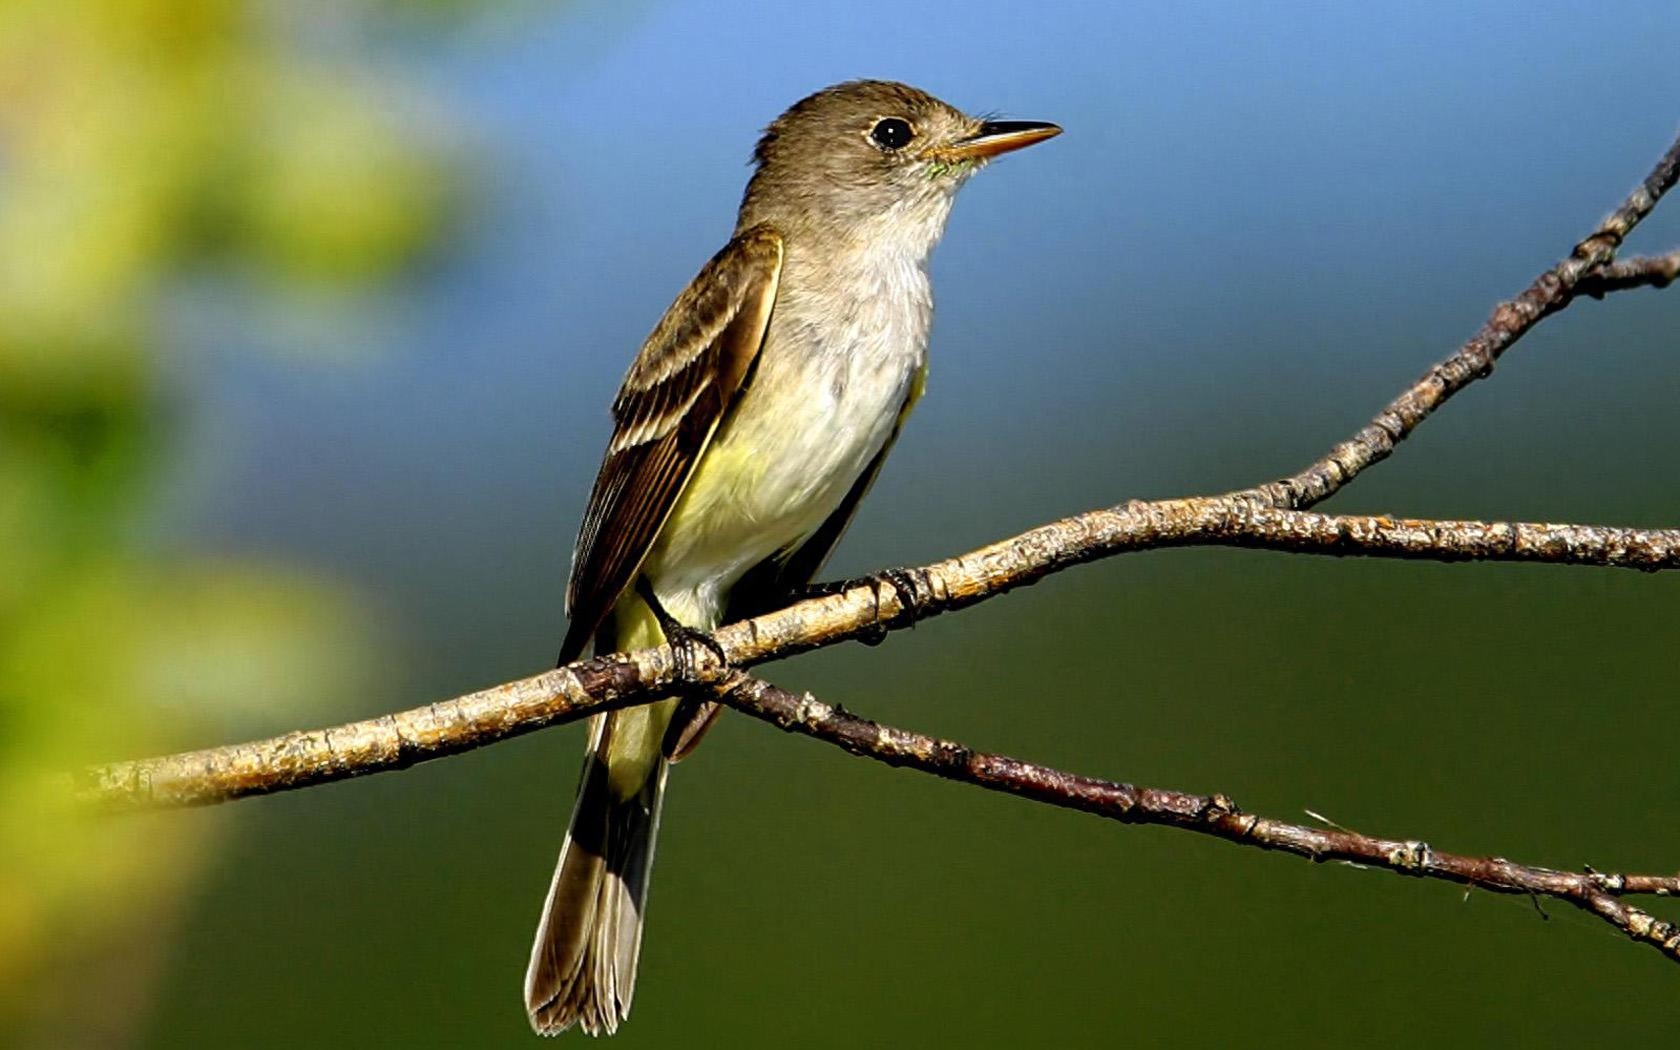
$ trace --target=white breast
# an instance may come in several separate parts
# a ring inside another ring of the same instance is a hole
[[[730,588],[748,568],[779,552],[796,547],[830,516],[891,435],[916,375],[923,369],[933,303],[924,258],[880,250],[880,243],[837,257],[807,261],[790,251],[775,312],[750,385],[717,433],[644,568],[656,590],[675,614],[681,606],[700,626],[716,623]],[[800,281],[824,280],[828,295],[804,294]]]

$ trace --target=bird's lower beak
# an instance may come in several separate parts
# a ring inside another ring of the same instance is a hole
[[[955,143],[946,151],[949,156],[958,159],[983,160],[1026,147],[1061,134],[1062,129],[1053,123],[1026,121],[983,122],[977,133]]]

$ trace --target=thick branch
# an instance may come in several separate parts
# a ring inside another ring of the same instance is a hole
[[[1165,527],[1157,545],[1218,545],[1315,554],[1404,558],[1437,561],[1508,561],[1624,568],[1652,571],[1680,568],[1680,530],[1653,530],[1584,525],[1399,519],[1387,517],[1336,516],[1249,506],[1230,510],[1219,500],[1205,511],[1173,520]]]
[[[321,729],[292,732],[268,739],[92,768],[77,774],[73,790],[80,801],[112,811],[206,805],[403,769],[551,725],[564,724],[597,713],[643,702],[660,689],[669,690],[677,679],[669,647],[585,660],[542,674],[410,710]]]
[[[917,593],[902,596],[891,586],[866,584],[722,629],[715,637],[730,666],[745,667],[921,620],[945,610],[977,603],[1075,564],[1130,551],[1176,546],[1221,545],[1306,553],[1440,560],[1525,561],[1657,570],[1680,568],[1680,530],[1638,530],[1597,526],[1402,520],[1383,517],[1341,517],[1260,507],[1225,497],[1128,504],[1067,519],[957,558],[906,572]],[[84,773],[77,792],[88,801],[114,809],[208,804],[403,768],[513,736],[648,699],[682,686],[670,649],[659,648],[603,657],[421,708],[325,729],[292,733],[273,739],[102,767]],[[706,677],[722,671],[713,655],[700,648],[692,660]]]
[[[1493,892],[1558,898],[1601,918],[1635,940],[1653,946],[1672,960],[1680,962],[1680,929],[1627,904],[1619,897],[1636,892],[1670,895],[1680,892],[1680,876],[1642,876],[1589,872],[1578,874],[1518,864],[1501,858],[1479,858],[1435,851],[1426,841],[1377,839],[1345,829],[1307,827],[1244,813],[1225,795],[1206,796],[1149,788],[1068,773],[865,720],[806,694],[797,695],[740,672],[730,671],[719,681],[718,696],[728,705],[787,730],[813,737],[861,756],[1063,808],[1078,810],[1126,823],[1163,825],[1320,861],[1342,861],[1416,877],[1445,880]]]

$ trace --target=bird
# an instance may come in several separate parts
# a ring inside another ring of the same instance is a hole
[[[924,388],[933,303],[928,264],[960,187],[992,158],[1057,136],[1055,123],[976,118],[907,83],[856,79],[817,91],[788,108],[759,137],[733,234],[677,298],[639,350],[612,405],[613,431],[574,544],[560,665],[577,660],[591,644],[597,654],[663,645],[775,607],[810,583],[845,531]],[[537,930],[524,983],[525,1004],[534,1030],[553,1035],[577,1025],[592,1035],[613,1033],[630,1014],[651,868],[669,766],[693,749],[722,708],[667,699],[592,717],[577,799]]]

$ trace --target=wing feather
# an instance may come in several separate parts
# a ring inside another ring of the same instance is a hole
[[[566,602],[570,623],[560,657],[561,664],[576,658],[634,579],[711,438],[742,387],[763,342],[775,298],[782,261],[782,237],[768,225],[758,225],[740,233],[705,266],[668,311],[643,346],[613,403],[614,434],[593,489],[574,551]]]

